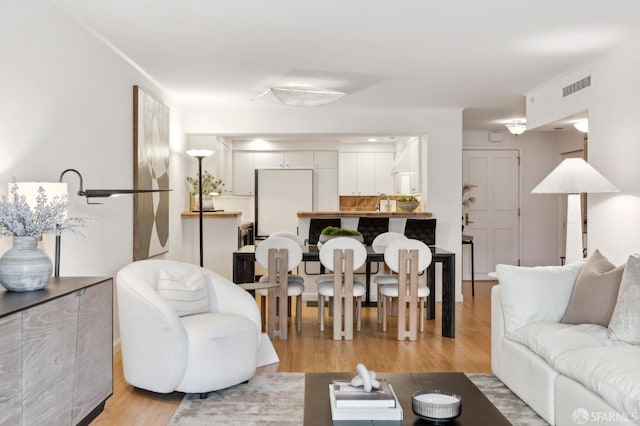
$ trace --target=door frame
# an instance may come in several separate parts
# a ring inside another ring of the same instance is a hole
[[[517,199],[519,212],[517,229],[518,235],[518,251],[517,256],[520,264],[522,261],[522,256],[524,252],[524,231],[524,222],[525,212],[522,211],[523,199],[522,157],[522,148],[518,147],[504,147],[482,146],[474,146],[463,146],[462,148],[461,163],[464,155],[464,151],[516,151],[519,162],[518,165],[518,195]],[[487,275],[489,274],[480,274],[476,273],[474,279],[477,280],[495,280],[495,278]],[[464,248],[461,243],[461,255],[463,262],[465,252]],[[462,164],[461,171],[461,176],[463,179],[464,169],[464,164]],[[461,278],[464,278],[464,270],[461,270]],[[461,216],[463,216],[463,210],[461,205]]]

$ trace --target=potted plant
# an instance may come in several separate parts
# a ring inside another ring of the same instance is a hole
[[[473,189],[478,186],[467,183],[463,183],[462,190],[462,201],[463,213],[468,215],[468,210],[471,205],[476,202],[476,198],[469,195],[468,193]],[[464,214],[462,220],[462,229],[464,232]]]
[[[63,232],[81,233],[81,229],[89,224],[95,218],[83,217],[67,217],[68,203],[66,196],[54,196],[50,201],[42,185],[38,188],[35,205],[30,205],[24,195],[20,195],[18,185],[12,184],[9,196],[3,196],[0,200],[0,237],[13,236],[13,246],[0,257],[0,282],[7,290],[20,292],[25,291],[40,290],[46,286],[52,273],[52,262],[44,252],[37,247],[37,240],[43,234],[48,233],[60,236]]]
[[[412,212],[419,206],[419,202],[417,198],[411,195],[403,195],[398,198],[397,202],[400,209],[405,212]]]
[[[217,179],[207,171],[205,170],[202,175],[203,211],[213,211],[214,208],[212,196],[219,195],[225,185],[221,179]],[[190,187],[190,211],[199,211],[199,179],[197,173],[194,177],[186,176],[186,180]]]
[[[318,246],[332,238],[339,237],[348,237],[356,239],[363,243],[364,241],[364,237],[359,231],[343,228],[331,226],[328,226],[321,231],[318,242]]]

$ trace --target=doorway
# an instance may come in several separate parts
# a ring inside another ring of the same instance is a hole
[[[519,193],[520,183],[519,150],[465,150],[463,152],[463,183],[473,185],[473,189],[467,195],[476,199],[463,210],[464,234],[473,236],[475,255],[475,279],[482,280],[492,279],[487,275],[494,271],[497,263],[519,265],[520,260],[519,213]],[[470,256],[465,249],[463,253],[464,262],[463,279],[470,279]]]

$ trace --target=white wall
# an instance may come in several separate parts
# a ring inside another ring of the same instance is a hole
[[[377,108],[373,109],[355,108],[341,108],[337,105],[331,105],[320,108],[299,109],[260,104],[254,104],[242,108],[206,107],[184,107],[184,132],[195,134],[236,134],[240,133],[283,134],[408,134],[425,135],[423,139],[427,140],[428,152],[423,160],[426,164],[422,185],[424,200],[423,210],[433,211],[438,220],[437,245],[455,252],[458,260],[456,267],[457,299],[461,301],[460,280],[461,231],[459,221],[461,197],[460,190],[461,184],[462,109],[453,108],[431,108],[427,109],[409,108]]]
[[[0,194],[6,194],[6,184],[14,176],[21,181],[57,181],[65,168],[76,168],[83,174],[85,189],[116,188],[132,188],[133,182],[133,85],[139,85],[171,107],[171,185],[178,190],[171,193],[170,258],[180,258],[182,249],[179,206],[186,197],[175,181],[184,178],[183,140],[179,112],[159,89],[119,56],[46,1],[13,1],[0,4],[0,29],[2,41],[0,45],[0,174]],[[86,232],[87,238],[65,234],[62,239],[61,275],[90,276],[114,276],[119,269],[132,261],[133,229],[133,197],[125,196],[105,200],[103,206],[86,205],[86,198],[75,196],[79,183],[74,174],[66,174],[65,181],[69,183],[71,213],[99,217]],[[45,237],[44,246],[53,259],[53,239]],[[2,238],[0,242],[0,252],[4,252],[11,244],[11,238]]]
[[[604,57],[570,73],[569,77],[592,75],[592,85],[583,96],[562,98],[560,90],[567,82],[567,76],[561,76],[528,93],[527,98],[536,98],[534,103],[527,102],[528,121],[541,125],[584,110],[588,111],[590,129],[588,147],[589,162],[620,189],[621,193],[609,194],[592,194],[588,196],[588,252],[598,249],[615,263],[623,263],[630,254],[640,252],[640,169],[637,162],[640,157],[640,87],[637,83],[637,77],[640,72],[640,39],[630,41]]]

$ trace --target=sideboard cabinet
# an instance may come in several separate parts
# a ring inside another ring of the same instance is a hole
[[[0,291],[0,425],[69,425],[88,424],[103,410],[106,400],[112,395],[113,387],[113,312],[113,284],[111,278],[53,277],[45,289],[39,291],[19,293]]]

